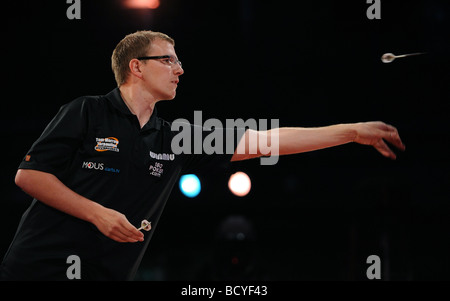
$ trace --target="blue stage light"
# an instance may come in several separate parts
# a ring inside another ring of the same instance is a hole
[[[179,186],[180,189],[182,193],[186,196],[190,198],[194,198],[195,197],[200,193],[201,189],[201,184],[199,178],[194,174],[187,174],[180,177]]]

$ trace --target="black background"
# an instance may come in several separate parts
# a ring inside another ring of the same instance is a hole
[[[449,94],[450,5],[448,1],[381,1],[381,20],[369,20],[365,14],[369,5],[364,0],[352,1],[205,1],[162,0],[157,10],[125,10],[119,0],[81,1],[81,20],[70,20],[65,16],[68,5],[65,0],[49,1],[18,1],[1,4],[2,24],[1,68],[2,72],[2,107],[1,130],[2,148],[0,229],[0,257],[6,252],[22,214],[32,200],[14,184],[14,176],[20,160],[61,106],[79,96],[104,94],[116,87],[109,60],[115,45],[128,33],[144,29],[164,32],[175,39],[177,54],[184,67],[176,99],[157,104],[159,115],[168,120],[183,118],[193,121],[194,110],[202,110],[203,119],[279,119],[280,125],[305,127],[364,121],[381,120],[398,128],[406,149],[395,161],[387,159],[370,147],[353,144],[302,154],[283,156],[275,166],[261,166],[259,160],[235,162],[228,169],[199,174],[203,189],[198,197],[189,200],[175,187],[139,270],[136,280],[366,280],[367,256],[374,254],[381,258],[382,280],[448,280],[450,276],[450,244],[448,130]],[[252,179],[252,191],[243,199],[232,195],[227,186],[228,177],[237,170],[245,171]],[[426,55],[399,59],[384,65],[379,58],[386,52],[397,54],[422,52]],[[244,233],[244,240],[230,240],[228,233]]]

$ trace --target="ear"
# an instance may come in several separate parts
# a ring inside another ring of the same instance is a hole
[[[143,78],[143,75],[140,66],[141,68],[141,61],[140,61],[136,59],[131,59],[129,63],[129,69],[131,74],[141,79]]]

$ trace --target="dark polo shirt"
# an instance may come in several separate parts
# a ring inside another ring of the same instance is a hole
[[[66,273],[68,267],[67,258],[73,254],[81,258],[81,280],[133,280],[137,270],[171,192],[182,174],[206,166],[214,166],[226,164],[230,161],[232,154],[181,154],[174,154],[171,149],[171,140],[178,132],[171,130],[171,124],[157,116],[156,108],[147,124],[141,128],[136,116],[131,113],[120,96],[120,92],[117,88],[106,95],[81,97],[63,106],[28,152],[20,164],[18,169],[31,169],[53,174],[72,190],[85,197],[124,214],[133,225],[139,227],[142,220],[146,219],[152,222],[152,231],[144,232],[145,242],[129,243],[118,243],[103,235],[94,225],[54,209],[35,199],[23,215],[12,243],[3,260],[0,272],[0,279],[21,280],[67,280]],[[243,132],[236,129],[221,130],[235,132],[235,144],[240,138]],[[208,131],[203,131],[203,137],[207,137]]]

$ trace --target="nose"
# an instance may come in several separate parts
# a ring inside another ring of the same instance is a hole
[[[172,69],[174,70],[174,74],[178,76],[179,76],[183,74],[184,74],[184,69],[178,64],[176,64],[176,68]]]

